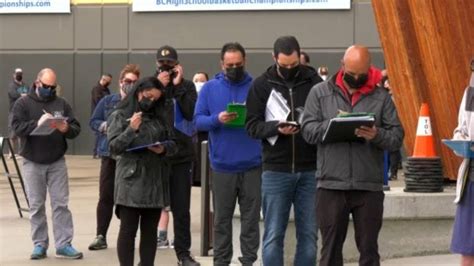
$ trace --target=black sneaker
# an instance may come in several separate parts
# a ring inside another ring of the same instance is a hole
[[[194,260],[194,258],[189,255],[185,257],[182,257],[178,262],[178,266],[201,266],[199,265],[201,264]]]
[[[101,235],[98,235],[89,246],[88,249],[91,250],[100,250],[105,249],[108,247],[107,244],[105,237]]]

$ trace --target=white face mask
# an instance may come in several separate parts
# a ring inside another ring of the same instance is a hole
[[[203,82],[195,82],[194,84],[197,92],[199,93],[205,83]]]
[[[323,75],[319,76],[323,79],[324,82],[327,78],[327,75]]]

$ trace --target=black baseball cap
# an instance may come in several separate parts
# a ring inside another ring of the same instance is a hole
[[[161,47],[157,50],[157,54],[156,59],[158,61],[165,61],[165,60],[174,62],[178,61],[178,55],[176,50],[173,47],[166,45]]]

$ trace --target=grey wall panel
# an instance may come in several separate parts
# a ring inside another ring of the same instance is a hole
[[[142,52],[144,53],[133,53],[129,54],[129,63],[138,64],[140,67],[141,77],[149,76],[154,74],[156,68],[155,63],[155,59],[156,57],[154,53],[146,53]]]
[[[109,87],[112,92],[118,92],[118,84],[119,74],[121,70],[128,62],[128,53],[104,53],[102,56],[102,72],[106,72],[112,74],[113,78],[112,79],[112,83]]]
[[[352,11],[337,10],[339,11],[273,11],[223,12],[135,13],[131,14],[130,29],[130,48],[135,49],[153,49],[167,43],[179,48],[198,49],[219,49],[226,41],[239,41],[247,48],[267,48],[272,46],[273,42],[278,36],[291,34],[297,36],[304,45],[310,47],[345,47],[353,42],[353,16]]]
[[[375,23],[375,19],[372,7],[370,2],[365,2],[353,5],[356,11],[355,22],[354,24],[355,28],[355,42],[361,44],[365,45],[369,47],[379,47],[381,46],[377,29]]]
[[[0,15],[0,49],[12,49],[16,50],[27,49],[69,49],[73,48],[73,15],[67,14],[28,14],[26,15],[23,14],[19,15]]]
[[[74,9],[75,25],[74,35],[76,40],[74,41],[76,49],[102,49],[102,8],[98,6],[78,6]]]
[[[95,139],[92,131],[89,127],[89,121],[91,113],[91,91],[97,82],[101,72],[101,53],[75,53],[74,68],[74,104],[76,108],[75,112],[82,127],[82,132],[76,140],[76,142],[81,144],[76,146],[75,154],[88,154],[92,155],[92,151]]]
[[[128,49],[128,29],[129,29],[128,25],[129,5],[125,6],[103,6],[103,36],[102,34],[103,41],[103,49]]]

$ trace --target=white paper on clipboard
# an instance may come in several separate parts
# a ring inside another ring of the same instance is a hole
[[[272,121],[286,121],[288,116],[291,111],[285,98],[278,92],[273,88],[267,101],[265,113],[265,122]],[[278,135],[270,137],[266,140],[273,146],[276,142],[278,138]]]

